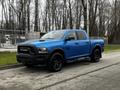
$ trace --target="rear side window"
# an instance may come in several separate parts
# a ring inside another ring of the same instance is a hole
[[[87,38],[86,34],[84,33],[86,32],[80,31],[75,32],[77,33],[77,39],[80,40],[86,40]]]

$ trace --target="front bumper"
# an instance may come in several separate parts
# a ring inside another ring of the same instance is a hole
[[[17,61],[20,63],[24,63],[23,64],[27,63],[35,65],[42,64],[46,64],[49,57],[49,55],[50,54],[46,53],[41,54],[43,53],[36,55],[25,54],[19,53],[15,56],[17,57]]]

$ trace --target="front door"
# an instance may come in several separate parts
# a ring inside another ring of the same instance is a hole
[[[77,56],[78,53],[77,51],[78,51],[78,45],[77,42],[79,42],[77,40],[76,34],[75,31],[72,31],[70,32],[64,37],[71,40],[70,40],[65,41],[65,46],[64,45],[65,53],[66,53],[66,57],[67,57],[67,59],[73,58]],[[70,38],[71,38],[71,39]]]

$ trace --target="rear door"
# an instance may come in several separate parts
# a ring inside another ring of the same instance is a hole
[[[76,53],[80,56],[84,56],[89,55],[90,49],[90,42],[87,36],[86,37],[86,33],[83,31],[76,31],[77,38],[78,48],[78,53]]]

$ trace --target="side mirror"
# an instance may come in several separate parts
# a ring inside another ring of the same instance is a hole
[[[64,40],[66,41],[70,41],[76,39],[73,37],[68,37]]]

